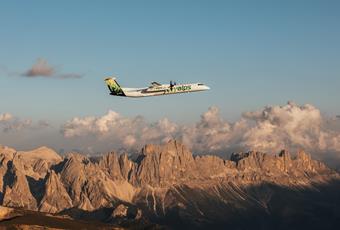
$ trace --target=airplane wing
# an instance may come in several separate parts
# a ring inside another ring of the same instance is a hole
[[[151,87],[154,87],[161,86],[161,84],[157,82],[152,82],[151,85]]]
[[[157,82],[152,82],[150,86],[146,89],[143,91],[147,93],[154,92],[165,92],[166,90],[163,86],[163,85]]]

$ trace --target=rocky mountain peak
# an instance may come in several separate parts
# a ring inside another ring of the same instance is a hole
[[[289,151],[286,150],[282,150],[279,154],[280,159],[281,157],[282,163],[281,170],[282,170],[287,173],[289,172],[289,171],[292,167],[292,159],[290,154]]]
[[[46,176],[46,180],[44,188],[44,195],[40,203],[39,210],[43,212],[54,213],[60,212],[61,211],[72,207],[72,201],[65,188],[60,179],[60,175],[56,174],[53,170],[50,170]]]
[[[121,172],[122,177],[126,180],[133,183],[136,181],[136,177],[135,179],[137,165],[136,163],[130,160],[127,154],[121,154],[119,157],[119,164]]]
[[[99,163],[99,167],[106,170],[113,180],[118,180],[123,178],[121,172],[119,159],[116,153],[114,152],[110,152],[112,153],[107,154],[100,159]]]
[[[171,140],[166,143],[162,145],[158,145],[148,144],[143,147],[142,152],[143,155],[147,155],[160,153],[169,155],[173,157],[192,157],[192,155],[188,149],[182,143],[175,140]]]
[[[295,165],[295,167],[301,171],[309,172],[313,173],[326,172],[331,171],[326,165],[319,161],[313,160],[310,154],[307,153],[303,150],[299,150],[294,161]]]
[[[232,154],[230,159],[236,163],[238,170],[245,171],[255,171],[263,173],[273,173],[276,175],[280,175],[282,172],[295,174],[293,175],[298,176],[304,175],[304,172],[317,172],[326,167],[322,163],[312,160],[311,155],[301,150],[297,152],[295,159],[292,159],[290,153],[286,150],[282,150],[278,155],[262,153],[263,152],[252,151],[244,153],[236,153]]]
[[[193,178],[197,177],[197,170],[194,159],[191,152],[182,144],[173,140],[163,145],[146,145],[142,150],[142,154],[139,160],[138,169],[137,167],[138,182],[141,184],[150,184],[156,186],[168,184],[172,184],[179,181],[184,180],[188,178]]]
[[[59,155],[53,150],[45,146],[29,151],[18,151],[18,154],[17,152],[18,157],[24,158],[26,160],[44,160],[48,162],[57,162],[62,160],[62,157]]]
[[[15,164],[10,164],[7,172],[4,177],[6,186],[4,191],[3,204],[4,206],[15,207],[20,207],[28,209],[35,210],[37,206],[37,203],[31,192],[26,176],[22,173],[20,169],[17,168]]]
[[[293,159],[287,150],[283,150],[277,155],[254,151],[232,154],[229,160],[224,160],[218,156],[206,155],[194,156],[182,143],[175,141],[170,141],[162,145],[146,145],[142,150],[137,160],[131,160],[127,154],[118,155],[113,152],[107,154],[94,161],[81,154],[69,154],[60,160],[52,161],[45,158],[25,157],[16,154],[12,159],[0,154],[0,205],[19,207],[51,213],[67,212],[72,210],[78,213],[95,213],[99,210],[110,210],[104,212],[109,214],[104,219],[114,222],[117,218],[125,221],[133,210],[132,219],[144,219],[145,215],[154,218],[164,217],[173,211],[176,215],[193,216],[197,219],[219,215],[212,211],[215,204],[219,207],[229,208],[235,204],[235,208],[254,203],[262,208],[266,208],[267,202],[272,196],[271,187],[267,187],[263,192],[257,192],[266,184],[281,186],[287,188],[315,186],[315,183],[325,183],[333,179],[338,179],[339,175],[328,168],[321,162],[313,160],[309,154],[300,150]],[[46,151],[46,148],[40,148],[34,153]],[[143,212],[143,218],[140,217]]]
[[[3,155],[9,158],[13,158],[14,153],[18,152],[14,149],[7,146],[1,145],[0,146],[0,155]]]
[[[297,152],[296,159],[304,162],[310,162],[312,160],[311,155],[307,153],[303,150],[300,150]]]

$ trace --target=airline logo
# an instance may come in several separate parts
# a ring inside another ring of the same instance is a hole
[[[176,87],[176,90],[179,91],[186,91],[191,90],[191,86],[189,85],[185,86],[182,86]]]
[[[171,90],[171,88],[166,91],[169,92],[179,92],[183,91],[182,92],[186,91],[190,91],[192,89],[191,85],[183,85],[181,86],[173,86]]]

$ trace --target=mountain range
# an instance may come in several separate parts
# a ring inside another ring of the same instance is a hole
[[[10,209],[9,213],[21,212],[20,217],[30,212],[30,215],[51,215],[62,219],[67,218],[76,221],[100,222],[97,227],[149,228],[168,229],[208,228],[221,229],[229,228],[234,229],[334,229],[340,226],[340,175],[321,162],[312,159],[310,155],[302,150],[293,155],[284,149],[277,154],[254,151],[232,154],[229,161],[213,155],[204,155],[194,156],[186,146],[174,140],[163,145],[145,145],[137,157],[132,158],[127,154],[118,154],[111,152],[100,157],[93,158],[77,153],[71,153],[61,156],[51,149],[43,147],[30,151],[17,151],[11,147],[0,146],[0,204],[4,210]],[[11,223],[19,216],[7,214],[6,225]],[[91,228],[97,225],[84,225]]]

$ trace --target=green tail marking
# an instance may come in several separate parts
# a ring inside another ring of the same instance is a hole
[[[107,78],[106,80],[105,78],[105,81],[112,95],[125,96],[125,94],[120,86],[115,79],[111,78]]]

